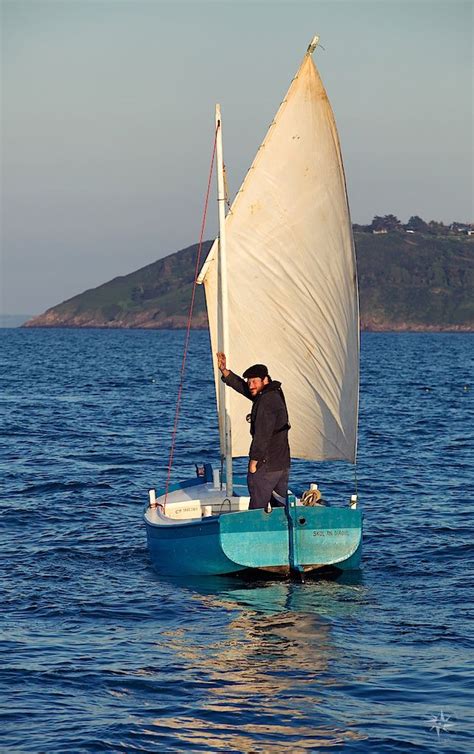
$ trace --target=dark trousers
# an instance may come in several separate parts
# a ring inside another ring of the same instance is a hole
[[[267,471],[263,465],[256,472],[247,474],[247,480],[250,497],[249,509],[264,508],[270,501],[273,507],[280,507],[285,504],[272,497],[273,491],[280,497],[286,501],[288,488],[289,469],[273,471]]]

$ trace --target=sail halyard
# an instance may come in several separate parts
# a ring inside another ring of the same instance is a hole
[[[282,381],[291,420],[290,444],[292,456],[312,460],[355,460],[357,435],[359,342],[358,298],[354,247],[340,147],[334,118],[325,90],[308,51],[238,193],[225,222],[229,284],[229,329],[232,351],[229,367],[241,372],[252,362],[266,362],[273,377]],[[214,301],[218,283],[217,246],[215,242],[198,278],[205,285],[212,344],[215,351],[218,314]],[[233,391],[230,398],[233,456],[247,455],[248,447],[248,426],[244,420],[249,404]]]
[[[220,105],[216,105],[216,126],[217,142],[216,157],[217,193],[219,224],[218,255],[218,278],[217,297],[218,319],[218,350],[229,356],[228,298],[226,247],[225,203],[226,201],[223,157],[222,134],[222,126]],[[225,459],[226,479],[226,496],[230,498],[233,492],[232,465],[231,420],[229,408],[228,392],[224,383],[219,378],[218,399],[219,426],[221,442],[221,466]]]

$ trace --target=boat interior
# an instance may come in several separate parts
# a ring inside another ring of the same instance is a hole
[[[169,492],[166,498],[166,505],[164,505],[164,495],[157,497],[155,506],[150,506],[145,513],[146,517],[151,523],[166,524],[167,520],[171,523],[178,521],[195,520],[231,512],[248,510],[250,500],[246,485],[233,484],[234,492],[231,498],[226,496],[225,487],[221,489],[220,483],[215,485],[214,481],[194,485],[187,488],[183,487]]]
[[[245,477],[234,477],[233,484],[233,496],[227,497],[225,489],[225,485],[221,485],[219,471],[207,464],[203,467],[196,466],[197,476],[202,478],[199,482],[193,480],[171,487],[166,495],[155,496],[155,490],[150,490],[150,503],[144,515],[149,523],[157,525],[171,525],[177,522],[184,523],[194,523],[198,520],[219,516],[221,514],[248,510],[250,499]],[[301,500],[289,491],[291,505],[328,505],[322,499],[316,484],[311,484],[309,490],[302,494]],[[356,496],[353,496],[351,507],[356,507]],[[308,496],[314,496],[312,501],[307,500]]]

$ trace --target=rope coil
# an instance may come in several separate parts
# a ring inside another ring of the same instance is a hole
[[[308,506],[312,506],[319,505],[322,497],[320,489],[315,490],[308,490],[302,493],[300,500],[303,505]]]

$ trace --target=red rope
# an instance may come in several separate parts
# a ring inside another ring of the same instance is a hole
[[[166,503],[169,487],[178,424],[181,398],[183,389],[185,368],[190,335],[196,288],[202,250],[203,239],[205,228],[210,191],[212,176],[216,150],[218,127],[216,127],[206,195],[201,227],[200,237],[196,259],[194,279],[191,300],[188,317],[183,355],[182,360],[180,380],[175,412],[175,418],[172,436],[169,459],[167,479],[165,489],[165,495],[164,506]]]

